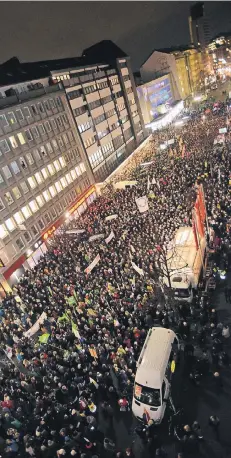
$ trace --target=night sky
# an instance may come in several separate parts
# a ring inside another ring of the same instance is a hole
[[[126,52],[131,56],[134,70],[141,64],[153,49],[189,43],[188,17],[190,5],[195,2],[108,2],[20,2],[1,2],[0,27],[0,62],[3,62],[13,56],[17,56],[22,61],[28,61],[60,58],[80,55],[85,48],[103,39],[111,39]],[[231,2],[206,2],[206,10],[209,16],[212,36],[222,31],[231,31]]]

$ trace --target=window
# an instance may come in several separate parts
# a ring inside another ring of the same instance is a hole
[[[70,171],[73,180],[75,180],[77,177],[76,171],[73,169],[72,171],[71,169],[71,173]]]
[[[8,218],[10,219],[6,220],[6,222],[5,222],[7,227],[11,233],[16,227],[16,223],[15,225],[13,218]]]
[[[84,144],[85,148],[87,148],[93,145],[96,141],[95,136],[91,137],[89,137],[85,142],[84,140]]]
[[[48,164],[48,166],[47,167],[50,173],[50,175],[54,175],[55,171],[53,164]]]
[[[15,241],[15,243],[19,249],[20,250],[22,250],[25,246],[24,242],[23,242],[21,237]]]
[[[28,219],[32,214],[28,205],[27,205],[22,208],[22,212],[25,218]]]
[[[57,216],[57,213],[54,207],[52,207],[51,210],[50,208],[51,214],[54,220]]]
[[[67,95],[69,100],[72,100],[81,96],[82,94],[82,89],[77,89],[79,90],[75,90],[67,93]]]
[[[17,123],[16,117],[15,116],[13,112],[8,112],[7,116],[8,118],[9,123],[12,125],[16,123]]]
[[[16,222],[17,225],[21,225],[25,220],[23,215],[21,211],[19,211],[14,214],[14,218]]]
[[[63,137],[59,137],[58,140],[59,146],[61,149],[64,145],[62,138]]]
[[[4,180],[1,174],[0,175],[0,184],[5,182],[4,181]]]
[[[43,182],[43,178],[40,172],[36,172],[35,175],[36,181],[37,179],[38,184],[41,184]]]
[[[17,136],[20,143],[22,145],[26,143],[25,140],[25,139],[22,133],[18,133]]]
[[[54,164],[56,171],[59,171],[61,167],[59,162],[60,161],[56,160],[55,159]]]
[[[11,169],[13,170],[14,174],[16,174],[20,173],[20,170],[16,161],[12,161],[10,165],[11,165]]]
[[[49,187],[49,190],[52,197],[54,197],[57,193],[56,188],[55,190],[55,185],[54,187],[53,185]]]
[[[61,186],[59,181],[58,180],[55,184],[55,186],[57,190],[58,193],[62,191],[62,186]]]
[[[13,193],[16,199],[19,199],[21,197],[21,193],[18,187],[14,187],[12,190]]]
[[[43,104],[39,102],[38,104],[38,108],[40,112],[40,113],[44,113],[45,111]]]
[[[83,88],[84,93],[87,94],[91,93],[95,91],[97,90],[95,89],[97,89],[95,84],[88,86]]]
[[[39,210],[39,208],[35,200],[31,200],[33,201],[29,202],[29,206],[33,213],[34,213]]]
[[[8,143],[7,140],[3,139],[5,140],[1,140],[0,143],[0,152],[2,153],[6,153],[10,151],[10,148]]]
[[[35,149],[34,151],[33,149],[35,159],[36,161],[40,161],[41,160],[41,156],[39,151],[37,150],[39,149]]]
[[[64,143],[67,144],[69,143],[69,140],[66,133],[65,133],[62,135]]]
[[[40,195],[36,197],[36,199],[38,203],[39,206],[42,207],[43,207],[44,203],[44,199],[43,199],[42,195]]]
[[[16,116],[19,121],[22,121],[24,118],[24,116],[21,109],[17,109],[16,112]]]
[[[53,138],[51,142],[54,148],[55,149],[59,148],[58,147],[57,141],[54,139]]]
[[[81,174],[81,172],[79,166],[76,166],[75,169],[77,176],[80,176]]]
[[[25,130],[25,135],[28,141],[32,141],[33,139],[32,135],[29,129]]]
[[[82,106],[82,107],[75,108],[73,111],[74,111],[74,114],[76,117],[83,114],[87,111],[86,106]]]
[[[0,125],[1,129],[3,127],[7,127],[9,124],[7,120],[5,115],[0,115]]]
[[[69,121],[66,114],[63,114],[62,117],[62,119],[65,125],[66,124],[68,127],[69,125]]]
[[[3,225],[0,225],[0,238],[3,239],[9,234],[6,228],[5,224],[1,224]]]
[[[3,168],[2,166],[2,170],[6,178],[8,179],[12,177],[12,174],[8,166],[4,166]]]
[[[63,126],[63,122],[61,117],[57,117],[56,119],[58,126],[62,128]]]
[[[14,203],[14,200],[11,195],[10,192],[6,192],[4,195],[4,197],[8,205],[10,205]]]
[[[35,225],[31,226],[31,230],[34,237],[35,236],[38,234],[38,231]]]
[[[51,110],[50,105],[48,100],[45,100],[44,103],[44,105],[47,111],[50,111]]]
[[[46,150],[44,146],[40,146],[39,148],[42,156],[47,156],[47,154]]]
[[[60,97],[56,97],[56,101],[58,106],[61,108],[63,108],[63,105]]]
[[[31,105],[31,109],[34,115],[38,115],[38,111],[36,106],[35,105]]]
[[[44,216],[44,217],[46,224],[48,224],[52,221],[51,220],[49,213],[46,213]]]
[[[49,99],[50,107],[53,109],[57,108],[56,107],[55,103],[53,99]]]
[[[30,176],[27,180],[32,190],[33,189],[37,186],[37,185],[36,181],[33,175],[31,178]]]
[[[11,145],[13,149],[17,148],[18,146],[17,142],[14,136],[10,136],[9,139]]]
[[[44,229],[44,223],[42,219],[41,219],[39,220],[38,221],[38,225],[41,230]]]
[[[0,198],[0,211],[4,210],[5,208],[5,206],[3,202],[2,198]]]
[[[80,133],[84,132],[92,127],[92,121],[90,120],[91,121],[87,121],[86,123],[78,125],[78,128]]]
[[[66,179],[69,185],[72,181],[72,178],[70,174],[71,173],[67,173],[66,175]]]
[[[57,123],[55,119],[51,119],[51,124],[53,128],[53,130],[55,130],[59,127],[57,127]]]
[[[39,124],[38,127],[38,129],[41,135],[44,135],[46,133],[44,128],[43,124]]]
[[[61,180],[60,180],[63,187],[64,189],[67,185],[67,182],[64,176],[63,178],[62,176]]]
[[[31,153],[27,153],[26,156],[27,160],[29,164],[30,165],[34,164],[34,159]]]
[[[37,127],[36,128],[35,126],[31,128],[31,130],[33,134],[34,138],[38,138],[39,137],[39,133]]]
[[[98,90],[99,89],[103,89],[108,87],[108,85],[107,81],[105,81],[97,83]]]
[[[52,153],[53,151],[51,144],[51,143],[47,142],[49,143],[46,143],[46,146],[48,153]]]
[[[52,128],[51,130],[51,125],[49,121],[46,121],[45,124],[45,128],[47,132],[51,132]]]
[[[20,164],[23,169],[27,168],[27,164],[24,158],[25,157],[20,157],[19,160],[20,160]]]
[[[101,98],[101,103],[103,104],[110,103],[108,102],[112,101],[112,97],[113,96],[109,95],[103,98]]]
[[[49,174],[48,176],[47,168],[43,168],[41,171],[44,178],[44,179],[48,178]]]
[[[25,183],[24,181],[20,183],[20,185],[24,194],[25,194],[30,191],[29,190],[29,189],[26,183],[26,181]]]
[[[45,199],[46,202],[48,202],[51,198],[50,192],[47,190],[46,189],[43,193],[43,195]]]
[[[28,107],[24,107],[23,110],[25,117],[30,118],[31,116],[31,115],[30,111]]]
[[[63,169],[66,165],[66,163],[63,157],[61,156],[59,159],[60,162]]]
[[[24,232],[23,237],[24,235],[24,238],[27,243],[31,241],[31,236],[29,232]]]

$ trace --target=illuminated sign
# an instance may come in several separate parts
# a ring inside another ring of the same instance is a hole
[[[57,227],[53,226],[44,234],[43,233],[43,237],[42,235],[43,240],[47,240],[49,236],[50,237],[55,232],[56,228]]]
[[[87,193],[83,196],[83,198],[78,201],[77,202],[73,207],[70,207],[72,208],[68,210],[69,214],[71,214],[78,209],[78,208],[86,199],[88,197],[92,194],[93,191],[95,191],[95,186],[94,186],[92,187],[91,187]]]

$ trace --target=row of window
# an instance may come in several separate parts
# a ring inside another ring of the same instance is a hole
[[[15,109],[17,110],[7,112],[6,114],[0,114],[0,127],[5,128],[11,125],[11,126],[27,119],[27,120],[33,117],[33,116],[37,116],[41,114],[50,113],[58,107],[63,108],[62,100],[59,96],[54,99],[47,99],[42,102],[38,102],[31,105]]]
[[[74,114],[76,117],[81,115],[85,113],[87,111],[87,107],[85,105],[77,108],[76,108],[73,110]]]
[[[15,135],[10,136],[6,139],[0,140],[0,155],[5,154],[8,152],[17,148],[21,145],[23,145],[28,142],[35,140],[44,135],[52,131],[52,130],[57,131],[59,125],[60,130],[61,129],[69,127],[69,121],[66,114],[64,114],[54,119],[47,121],[43,124],[42,123],[37,126],[34,126],[29,129],[26,129],[22,132],[20,132]]]
[[[128,75],[124,75],[123,78],[124,82],[130,80],[130,76]]]
[[[119,80],[118,77],[113,77],[115,78],[110,79],[110,82],[112,86],[117,85],[115,84],[119,84]]]
[[[78,125],[78,129],[80,133],[84,132],[92,127],[93,123],[92,125],[92,121],[90,118],[90,120],[82,124]]]
[[[77,178],[79,171],[79,167],[76,167],[44,191],[34,199],[24,206],[11,217],[6,220],[0,227],[0,238],[5,238],[8,234],[10,232],[14,231],[17,227],[21,225],[35,213],[59,193],[61,192],[70,184]]]

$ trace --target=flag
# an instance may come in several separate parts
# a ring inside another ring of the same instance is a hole
[[[131,261],[132,267],[140,274],[138,275],[144,276],[144,272],[143,269],[139,268],[133,261]]]
[[[67,321],[69,321],[69,318],[67,314],[65,313],[60,317],[58,318],[58,322]]]
[[[100,255],[98,254],[89,266],[85,269],[85,273],[88,275],[94,268],[100,260]]]
[[[97,390],[99,386],[98,384],[93,378],[89,377],[90,383],[94,384],[94,385],[96,388]]]
[[[74,296],[69,296],[71,297],[66,297],[66,300],[69,306],[74,306],[76,304],[76,300]]]
[[[89,351],[92,357],[96,359],[97,357],[98,359],[97,353],[95,347],[91,347],[90,349],[89,347]]]
[[[71,320],[72,327],[72,331],[76,338],[77,337],[79,340],[80,338],[80,336],[77,325],[72,321]]]
[[[194,237],[196,248],[198,251],[199,247],[198,239],[197,235],[196,226],[195,220],[193,215],[192,222],[192,226]]]
[[[39,342],[45,344],[47,343],[50,336],[50,335],[49,333],[45,333],[40,336],[39,337]]]
[[[149,177],[149,176],[148,174],[147,187],[147,191],[149,191],[151,184]]]

